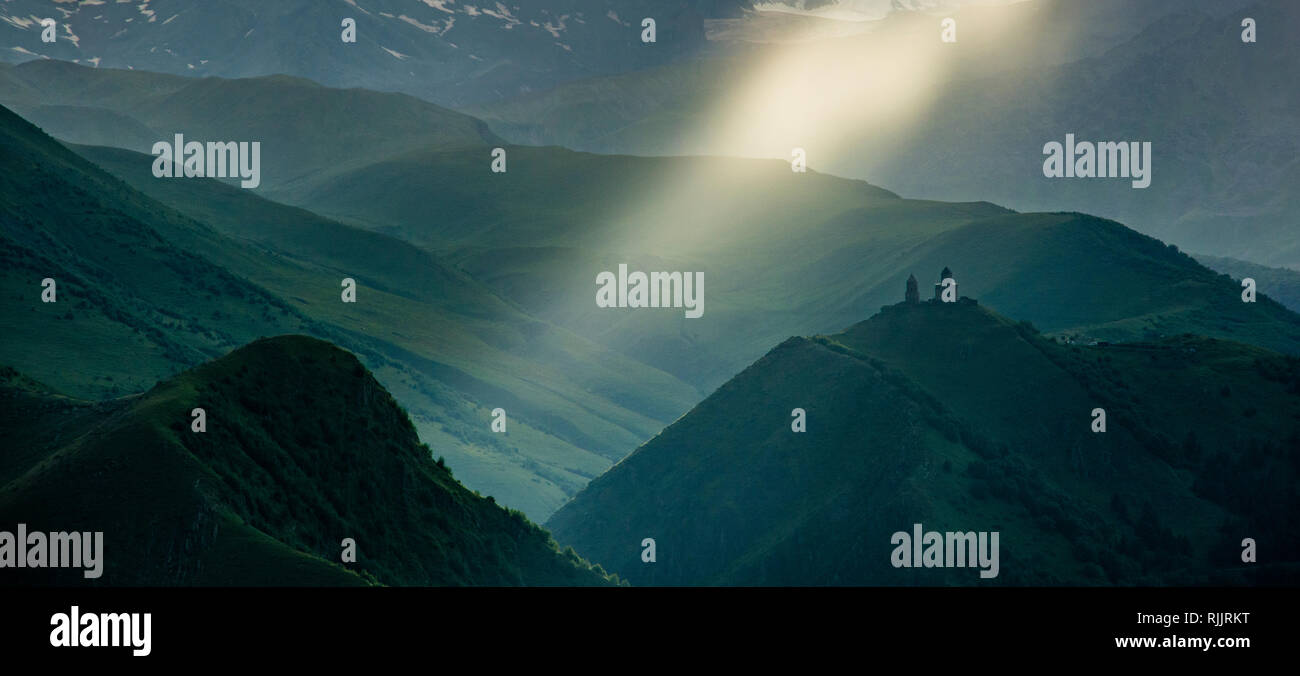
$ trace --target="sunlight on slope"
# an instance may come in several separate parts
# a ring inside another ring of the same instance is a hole
[[[726,93],[716,99],[698,127],[685,133],[690,145],[704,155],[791,160],[796,147],[806,152],[808,171],[844,164],[851,154],[870,153],[880,157],[899,150],[898,145],[953,79],[963,53],[959,51],[963,28],[970,30],[976,51],[987,45],[1000,45],[1002,37],[1022,28],[1025,12],[982,11],[964,26],[961,14],[956,11],[958,45],[941,41],[943,14],[915,13],[894,16],[870,32],[843,38],[805,40],[801,31],[819,30],[792,23],[788,38],[755,50],[752,64],[723,89]],[[700,162],[690,171],[662,175],[654,185],[642,186],[642,199],[629,202],[623,219],[639,226],[638,245],[672,242],[683,247],[722,245],[717,239],[736,225],[737,217],[779,207],[751,176],[729,175],[728,170],[755,174],[738,163]]]

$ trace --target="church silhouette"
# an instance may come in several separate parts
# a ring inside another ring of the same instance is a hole
[[[909,275],[906,285],[905,298],[905,303],[914,304],[920,302],[918,282],[914,275]],[[941,273],[939,282],[934,285],[933,301],[941,301],[944,280],[953,278],[951,270],[945,266]],[[956,294],[956,283],[954,278],[953,284],[954,292]]]

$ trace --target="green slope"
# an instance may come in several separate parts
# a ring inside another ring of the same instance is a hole
[[[50,76],[48,100],[59,105],[95,105],[118,109],[145,106],[168,126],[264,136],[293,146],[303,180],[269,185],[268,194],[364,228],[395,235],[441,255],[534,318],[554,324],[707,391],[725,380],[784,336],[832,331],[896,299],[904,277],[898,270],[954,267],[964,286],[1002,312],[1033,321],[1045,330],[1121,340],[1190,332],[1241,340],[1290,353],[1297,352],[1294,318],[1266,300],[1254,308],[1232,307],[1238,291],[1173,256],[1134,255],[1117,247],[1149,248],[1144,240],[1115,235],[1104,224],[1070,225],[1077,233],[1065,237],[1051,227],[1059,216],[1026,214],[986,223],[945,239],[936,237],[981,219],[1007,215],[1007,211],[983,202],[953,204],[905,200],[867,184],[813,173],[794,176],[782,162],[707,158],[646,158],[597,156],[551,148],[509,147],[509,173],[492,174],[487,141],[471,143],[473,118],[445,119],[432,109],[405,110],[406,99],[323,88],[296,79],[198,80],[34,63],[7,71]],[[706,271],[710,280],[706,320],[683,322],[680,313],[597,310],[591,300],[592,279],[621,262],[648,268]],[[368,106],[375,110],[372,132],[386,140],[337,139],[331,127]],[[320,106],[320,126],[287,129],[284,112]],[[214,97],[245,101],[235,118],[212,117],[213,105],[191,105]],[[682,82],[720,82],[718,74],[705,68]],[[29,77],[15,79],[14,97],[31,99]],[[675,72],[640,74],[667,83],[681,80]],[[222,211],[210,202],[200,220],[218,220]],[[419,135],[424,128],[447,138],[426,142]],[[1049,276],[1054,297],[1038,290]],[[154,192],[180,190],[180,186],[158,186]],[[235,224],[229,230],[260,236]],[[347,147],[346,158],[328,149]]]
[[[299,335],[261,340],[160,384],[145,394],[114,402],[111,409],[4,384],[5,401],[74,420],[77,431],[42,447],[40,455],[10,466],[10,455],[27,451],[26,444],[5,445],[7,472],[0,490],[0,521],[51,531],[103,531],[104,572],[94,585],[349,585],[375,583],[398,585],[571,585],[608,583],[603,574],[555,547],[548,534],[527,519],[463,488],[419,440],[406,414],[354,356],[327,343]],[[26,569],[5,577],[8,584],[84,584],[80,570]],[[3,419],[5,438],[29,441],[40,432],[41,418]],[[357,544],[357,562],[341,562],[341,542],[351,537]],[[207,431],[191,430],[191,411],[198,406],[206,411]]]
[[[92,143],[99,141],[110,141],[116,146],[147,151],[163,136],[129,116],[103,107],[74,105],[27,105],[10,103],[6,106],[29,121],[34,121],[49,135],[71,142]]]
[[[343,220],[390,232],[421,245],[478,247],[568,245],[582,240],[590,246],[611,246],[637,236],[648,243],[688,250],[704,233],[691,234],[676,223],[662,222],[663,216],[674,215],[696,222],[707,221],[709,238],[757,230],[756,219],[807,220],[896,197],[890,192],[861,182],[811,174],[792,182],[788,163],[705,157],[651,158],[594,155],[550,147],[509,146],[507,173],[492,173],[490,153],[485,149],[437,150],[416,149],[334,177],[304,183],[294,189],[273,191],[276,197]],[[700,181],[694,193],[664,195],[663,203],[651,206],[644,214],[629,210],[663,184],[698,174]],[[720,203],[712,207],[699,203],[701,197],[715,197]],[[755,203],[735,199],[737,193],[762,198]]]
[[[491,174],[486,153],[478,151],[420,152],[393,158],[282,197],[356,225],[393,234],[436,251],[531,314],[597,340],[707,390],[718,385],[783,337],[833,331],[898,299],[909,269],[936,272],[949,265],[964,288],[1001,312],[1029,320],[1049,332],[1067,332],[1115,341],[1191,333],[1243,341],[1291,354],[1300,353],[1300,318],[1266,297],[1253,305],[1241,304],[1239,287],[1175,250],[1113,222],[1078,214],[1016,213],[985,202],[951,203],[904,199],[869,184],[816,173],[794,174],[784,162],[696,157],[650,158],[593,155],[552,148],[510,147],[508,173]],[[680,311],[598,309],[593,301],[595,275],[625,262],[633,270],[699,270],[708,278],[704,318],[684,321]]]
[[[358,89],[327,88],[305,79],[279,75],[243,79],[191,78],[138,71],[97,69],[61,61],[36,60],[0,72],[0,103],[18,106],[34,122],[57,136],[60,130],[75,129],[74,142],[122,147],[150,153],[153,141],[172,141],[174,133],[183,133],[188,141],[261,141],[263,186],[285,185],[309,175],[364,163],[416,148],[489,147],[500,140],[479,120],[409,96]],[[70,126],[68,107],[81,107],[85,119]],[[149,130],[153,137],[147,145],[141,144],[141,127]],[[95,109],[105,110],[121,119],[107,119]]]
[[[842,585],[975,584],[1236,584],[1297,582],[1300,552],[1289,535],[1295,524],[1300,451],[1300,362],[1256,347],[1188,336],[1144,344],[1083,347],[1060,344],[964,298],[959,304],[895,305],[838,335],[785,341],[585,489],[547,522],[557,538],[636,584]],[[891,535],[916,523],[938,531],[999,531],[1000,575],[987,581],[969,569],[891,567]],[[1245,536],[1268,542],[1273,554],[1253,567],[1240,563],[1240,540]],[[1109,428],[1103,435],[1091,432],[1092,409],[1106,408]],[[791,409],[807,410],[807,433],[791,432]],[[643,563],[640,542],[656,537],[658,561]]]
[[[1269,295],[1294,312],[1300,311],[1300,273],[1293,269],[1269,267],[1235,259],[1203,255],[1194,255],[1197,261],[1209,268],[1230,276],[1236,280],[1250,278],[1256,281],[1257,289]]]
[[[143,390],[163,376],[263,335],[304,330],[308,321],[270,293],[162,237],[158,228],[181,226],[182,217],[126,188],[121,182],[97,170],[7,110],[0,110],[0,252],[5,264],[0,267],[0,315],[4,324],[0,359],[58,390],[80,398]],[[56,280],[57,303],[41,303],[41,281],[47,277]]]
[[[1243,303],[1240,284],[1201,265],[1191,257],[1113,221],[1072,213],[1003,216],[977,221],[933,239],[903,260],[914,270],[936,270],[951,264],[963,292],[1006,314],[1029,320],[1045,331],[1112,341],[1156,338],[1190,333],[1239,341],[1291,354],[1300,354],[1300,317],[1273,299],[1274,287],[1261,286],[1255,303]],[[873,298],[896,299],[898,286],[873,290]]]
[[[212,180],[158,181],[150,175],[148,158],[130,152],[105,148],[77,147],[79,152],[142,192],[256,249],[250,253],[223,240],[195,239],[188,233],[176,233],[173,238],[283,297],[297,310],[343,333],[326,335],[379,356],[371,365],[413,415],[422,434],[471,486],[541,519],[586,482],[696,401],[699,393],[674,377],[567,331],[535,319],[421,249],[394,238],[341,225],[306,211],[271,202]],[[350,276],[363,286],[364,298],[354,307],[338,302],[338,280]],[[489,411],[499,406],[508,410],[508,435],[488,433]]]
[[[263,335],[300,331],[332,340],[358,352],[412,412],[423,435],[471,486],[541,519],[628,449],[689,407],[698,395],[686,384],[561,329],[533,319],[423,251],[390,238],[349,228],[298,209],[283,207],[211,180],[159,181],[150,177],[148,157],[124,151],[103,151],[100,160],[175,209],[166,207],[91,165],[6,111],[0,135],[5,144],[3,189],[4,287],[5,334],[0,341],[0,359],[73,396],[95,398],[145,389],[159,379]],[[362,287],[356,306],[339,302],[340,279],[354,277]],[[40,281],[47,276],[59,281],[59,303],[40,303]],[[490,433],[491,409],[505,407],[510,422],[506,435]],[[70,346],[68,354],[47,345]]]

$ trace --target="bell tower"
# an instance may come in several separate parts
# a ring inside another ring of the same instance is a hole
[[[943,282],[944,280],[954,278],[951,271],[946,265],[941,273],[940,282],[934,285],[934,300],[942,302]],[[953,283],[954,289],[954,296],[957,292],[955,278]]]

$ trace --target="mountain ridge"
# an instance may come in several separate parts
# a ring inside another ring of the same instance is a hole
[[[466,585],[609,584],[603,573],[555,548],[548,535],[525,518],[463,488],[418,440],[413,424],[353,355],[307,335],[262,339],[119,402],[113,415],[97,417],[83,435],[55,449],[0,488],[0,514],[39,527],[104,532],[106,557],[103,577],[91,584],[126,585],[334,585],[339,584]],[[32,570],[23,578],[37,583],[83,584],[79,570]],[[340,562],[345,537],[354,540],[357,560]],[[194,432],[192,410],[202,408],[205,430]]]
[[[1293,583],[1300,571],[1300,551],[1286,543],[1286,512],[1296,500],[1289,483],[1300,467],[1300,361],[1251,346],[1193,337],[1167,339],[1145,346],[1078,346],[1046,338],[1026,323],[1003,318],[968,297],[953,303],[896,304],[836,335],[786,339],[576,496],[547,521],[555,537],[638,585],[1105,585]],[[941,530],[1001,532],[1001,573],[988,581],[963,568],[901,569],[890,565],[891,535],[919,523]],[[1238,555],[1243,534],[1284,547],[1268,566],[1243,567]],[[1109,428],[1102,435],[1091,431],[1092,410],[1104,407]],[[1226,469],[1247,457],[1263,466],[1245,477]],[[640,542],[655,537],[658,561],[643,562]],[[792,431],[795,408],[805,411],[807,432]]]
[[[357,351],[413,411],[428,441],[441,449],[469,483],[541,518],[626,448],[652,433],[665,420],[680,414],[694,397],[689,387],[529,316],[426,253],[381,235],[353,230],[310,213],[278,205],[211,180],[157,181],[149,172],[149,157],[114,151],[99,160],[117,167],[128,182],[102,171],[5,110],[0,129],[8,170],[0,185],[6,206],[0,235],[7,239],[5,313],[11,325],[0,345],[0,359],[73,396],[96,398],[144,389],[160,379],[266,334],[311,333]],[[511,436],[490,433],[490,410],[509,406]],[[361,287],[361,305],[339,303],[339,282],[353,276]],[[42,278],[57,279],[60,303],[38,303]],[[61,360],[31,347],[52,341],[76,347]],[[653,386],[650,391],[631,387],[631,378]],[[376,336],[375,323],[390,325],[392,331]],[[143,180],[150,195],[130,190]]]

